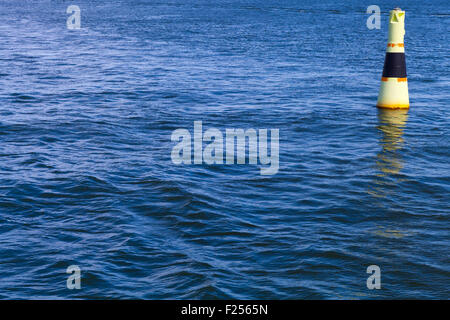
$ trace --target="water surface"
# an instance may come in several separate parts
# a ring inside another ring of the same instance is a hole
[[[449,1],[397,1],[406,12],[406,54],[411,105],[410,111],[381,112],[375,108],[387,39],[387,17],[392,5],[389,1],[377,1],[382,10],[382,29],[373,31],[366,28],[366,1],[252,1],[186,0],[158,1],[0,1],[0,298],[93,298],[204,299],[228,298],[251,299],[298,299],[449,298],[449,82]],[[171,132],[179,127],[192,131],[194,121],[202,121],[204,128],[278,128],[280,132],[280,171],[274,176],[261,176],[257,165],[174,165],[171,161]],[[70,3],[81,6],[82,30],[67,30],[65,10]],[[65,269],[74,263],[82,269],[82,290],[67,290]],[[368,290],[366,268],[374,264],[382,268],[382,290]]]

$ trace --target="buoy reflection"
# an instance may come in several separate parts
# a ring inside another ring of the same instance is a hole
[[[379,142],[382,150],[377,155],[376,166],[378,171],[374,183],[374,188],[369,192],[376,196],[383,197],[387,195],[392,187],[398,182],[395,176],[400,172],[404,165],[400,152],[404,144],[404,140],[403,136],[408,117],[408,110],[397,109],[399,110],[378,109],[378,124],[377,128],[382,134]]]

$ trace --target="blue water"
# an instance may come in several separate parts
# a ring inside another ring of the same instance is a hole
[[[0,298],[79,298],[214,299],[218,298],[267,299],[311,299],[450,298],[449,219],[449,131],[450,3],[446,1],[396,1],[406,12],[405,44],[411,105],[409,112],[382,112],[375,109],[387,40],[387,19],[392,1],[274,1],[270,0],[68,1],[30,1],[0,0]],[[277,175],[261,176],[259,165],[173,165],[171,133],[178,128],[193,130],[194,121],[202,121],[204,128],[280,129],[280,166]],[[81,7],[81,30],[66,29],[66,7],[72,3]],[[66,269],[70,264],[81,267],[81,290],[66,289]],[[381,29],[368,30],[366,8],[377,3],[382,9]],[[367,266],[378,265],[381,270],[381,290],[367,290]]]

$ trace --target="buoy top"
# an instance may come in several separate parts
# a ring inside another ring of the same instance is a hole
[[[405,32],[404,28],[405,20],[405,12],[399,8],[395,8],[394,10],[390,11],[389,24],[388,43],[388,47],[387,52],[404,52],[404,36]]]

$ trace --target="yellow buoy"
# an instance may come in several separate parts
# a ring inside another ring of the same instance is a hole
[[[404,46],[404,36],[405,32],[404,28],[405,12],[398,8],[393,9],[395,10],[390,11],[389,24],[388,42],[380,89],[377,103],[377,107],[391,109],[409,109],[409,98]]]

